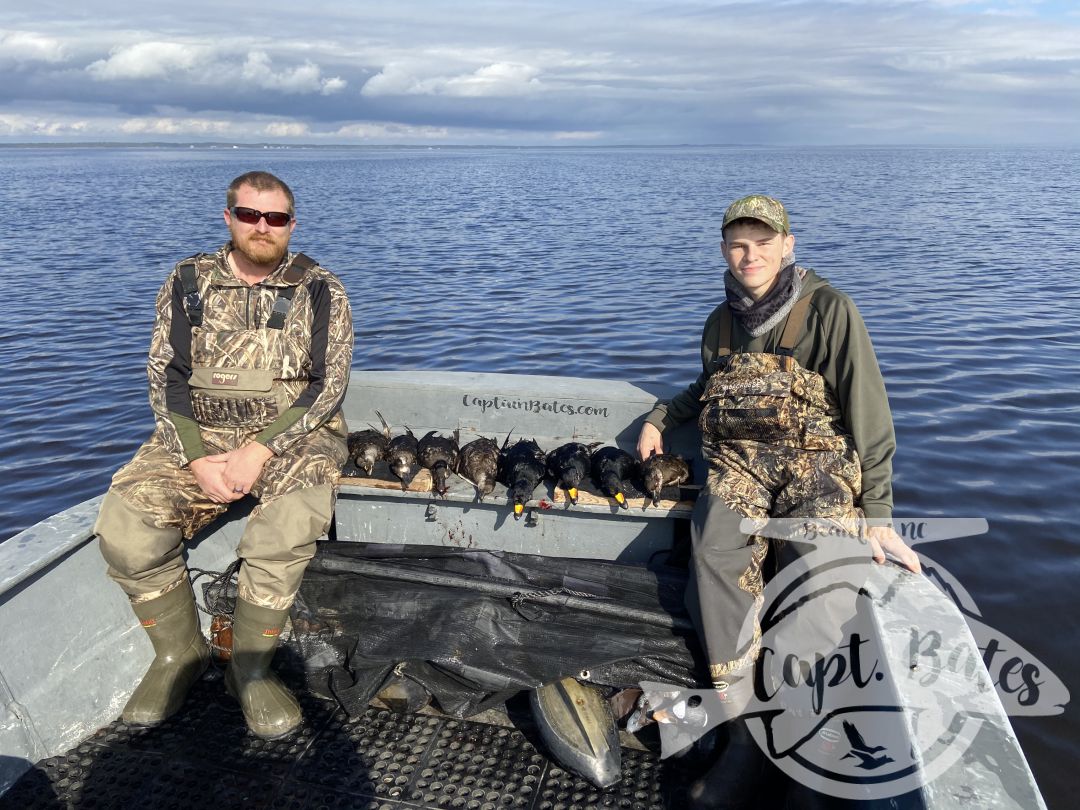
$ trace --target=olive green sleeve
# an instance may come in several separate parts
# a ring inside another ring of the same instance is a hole
[[[666,402],[658,403],[646,417],[645,421],[657,427],[661,432],[698,417],[703,407],[700,399],[710,376],[715,370],[715,362],[719,339],[719,321],[720,307],[717,307],[707,319],[703,330],[701,346],[702,372],[687,388]]]
[[[158,433],[163,445],[181,467],[206,455],[198,424],[194,418],[187,381],[191,373],[191,326],[183,304],[182,289],[175,269],[160,290],[156,300],[156,314],[147,365],[150,404],[154,414]]]
[[[887,393],[868,331],[855,305],[846,295],[830,289],[828,293],[816,295],[813,306],[821,318],[818,327],[825,333],[817,340],[819,361],[816,370],[822,375],[837,397],[842,427],[853,439],[860,458],[862,470],[862,494],[859,504],[868,518],[891,519],[893,506],[892,487],[892,460],[896,447],[895,435]]]

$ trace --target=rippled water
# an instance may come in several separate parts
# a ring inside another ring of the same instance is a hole
[[[175,260],[224,242],[223,189],[240,172],[262,166],[283,175],[297,192],[299,225],[292,244],[340,274],[350,292],[357,325],[356,367],[495,371],[687,382],[697,373],[700,325],[722,294],[717,222],[727,201],[753,190],[771,192],[789,204],[799,258],[854,297],[870,327],[889,390],[898,436],[895,485],[898,516],[975,516],[989,519],[990,534],[923,547],[965,585],[988,623],[1021,643],[1078,694],[1080,546],[1074,532],[1080,488],[1080,341],[1075,324],[1080,298],[1076,261],[1080,251],[1080,151],[1020,149],[494,149],[49,149],[0,149],[2,287],[0,291],[0,539],[99,492],[152,428],[143,373],[155,293]],[[1050,806],[1068,806],[1080,725],[1072,705],[1059,717],[1013,719]]]

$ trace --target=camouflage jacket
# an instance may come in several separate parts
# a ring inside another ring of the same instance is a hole
[[[251,401],[271,403],[262,422],[232,425],[258,430],[254,437],[279,456],[303,436],[334,419],[341,422],[340,412],[348,382],[354,339],[350,306],[343,286],[338,278],[319,265],[307,270],[299,281],[288,271],[297,254],[289,253],[266,279],[250,287],[237,279],[227,263],[231,242],[214,253],[195,256],[197,285],[203,305],[202,325],[193,326],[186,309],[178,263],[159,292],[148,364],[150,401],[162,440],[181,466],[206,455],[200,431],[229,425],[225,423],[208,426],[199,398],[208,392],[246,404]],[[281,287],[297,287],[282,329],[269,329],[266,325]]]

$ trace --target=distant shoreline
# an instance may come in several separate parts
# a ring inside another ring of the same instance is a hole
[[[548,149],[554,150],[603,149],[653,149],[664,150],[696,148],[713,149],[775,148],[779,149],[800,147],[746,144],[613,144],[606,145],[562,144],[512,145],[508,144],[331,144],[301,143],[289,144],[258,142],[247,143],[221,142],[165,142],[161,141],[139,142],[43,142],[30,142],[0,143],[0,148],[150,148],[219,150],[254,149],[288,150],[292,149],[315,150],[347,149],[352,150],[372,150],[405,149],[420,151],[439,150],[469,150],[492,149],[517,150]]]
[[[550,151],[659,150],[701,149],[732,150],[738,149],[771,150],[811,149],[818,150],[838,150],[849,149],[872,150],[907,149],[916,150],[1029,149],[1052,150],[1080,150],[1080,145],[1017,144],[1008,145],[996,144],[832,144],[659,144],[538,144],[532,145],[490,144],[347,144],[303,143],[288,144],[261,142],[244,143],[222,142],[180,142],[158,141],[138,142],[42,141],[26,142],[0,143],[0,149],[159,149],[199,151],[244,150],[315,150],[319,151],[342,150],[368,151],[407,150],[420,152],[433,151],[468,151],[491,150],[521,151],[540,150]]]

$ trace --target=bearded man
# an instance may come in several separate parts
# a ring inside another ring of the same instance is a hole
[[[304,255],[287,251],[296,222],[293,193],[283,181],[267,172],[249,172],[233,180],[227,191],[224,218],[232,239],[214,254],[199,254],[177,264],[158,295],[148,366],[150,401],[156,423],[155,432],[113,479],[95,526],[110,577],[125,591],[155,650],[155,659],[121,714],[129,725],[156,726],[179,709],[190,686],[200,677],[210,661],[183,556],[183,542],[247,494],[257,499],[237,550],[240,558],[232,656],[225,680],[227,690],[240,702],[249,730],[269,740],[290,734],[303,720],[296,700],[269,669],[282,626],[317,542],[331,522],[340,467],[345,462],[347,429],[341,411],[349,375],[354,338],[349,302],[340,279]]]

